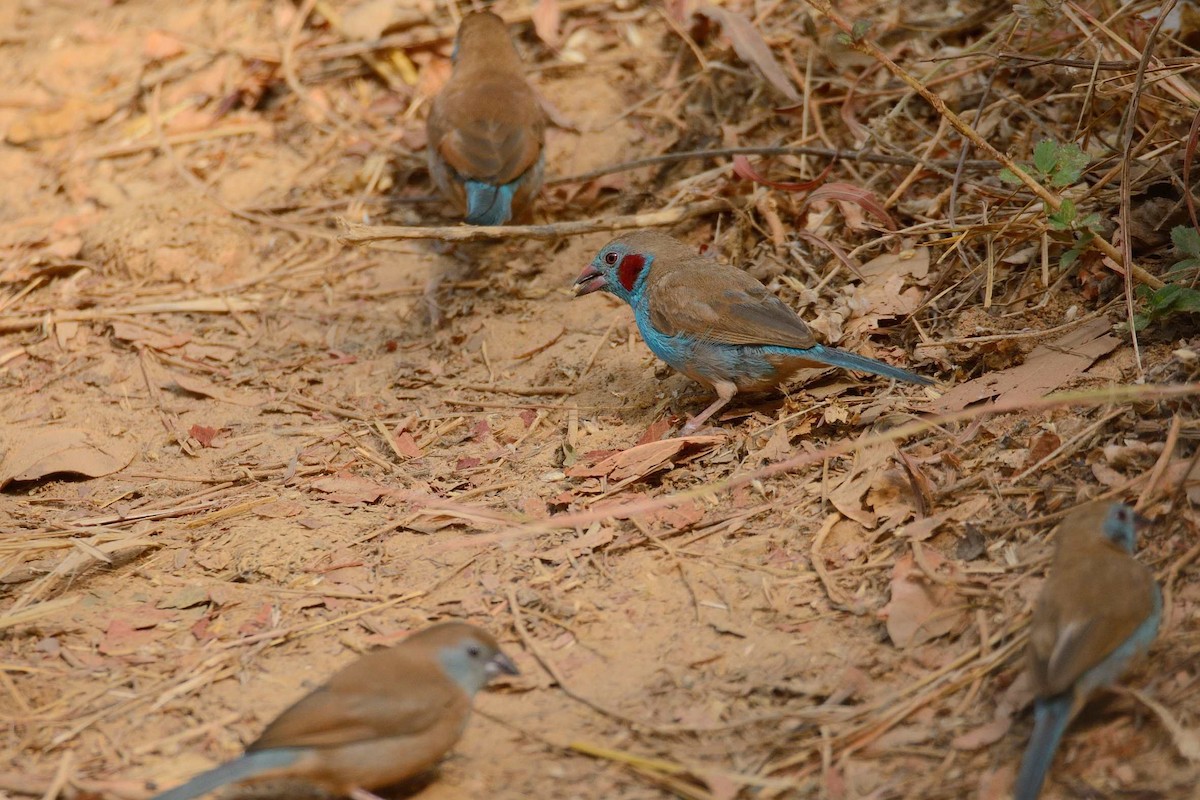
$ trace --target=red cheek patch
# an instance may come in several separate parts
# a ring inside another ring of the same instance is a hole
[[[645,257],[638,254],[627,254],[623,258],[618,267],[618,279],[621,285],[628,291],[632,292],[638,277],[642,271],[645,265]]]

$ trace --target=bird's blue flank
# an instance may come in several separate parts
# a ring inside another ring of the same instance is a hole
[[[801,349],[771,346],[733,345],[711,342],[685,335],[668,336],[650,325],[648,303],[634,303],[635,319],[643,339],[657,357],[679,372],[704,379],[729,381],[743,387],[769,384],[775,381],[778,370],[773,360],[784,358],[799,358],[922,385],[931,385],[933,381],[905,370],[851,353],[818,345],[808,349]]]
[[[1120,675],[1134,656],[1146,650],[1154,638],[1161,620],[1162,598],[1158,585],[1153,585],[1154,592],[1152,612],[1123,643],[1098,664],[1085,672],[1069,690],[1050,698],[1039,699],[1036,703],[1034,730],[1026,750],[1014,789],[1014,800],[1036,800],[1054,757],[1057,747],[1070,719],[1073,697],[1085,696],[1100,687],[1111,685]]]
[[[184,784],[155,796],[152,800],[190,800],[212,791],[222,786],[254,777],[261,773],[292,764],[301,754],[301,750],[297,748],[273,748],[250,753],[214,769],[199,775]]]
[[[1074,693],[1069,690],[1050,698],[1040,699],[1036,702],[1034,729],[1025,753],[1013,793],[1014,800],[1036,800],[1040,792],[1060,741],[1069,721]]]
[[[794,356],[838,367],[867,373],[919,385],[933,385],[934,381],[906,370],[867,357],[817,344],[813,348],[801,349],[774,347],[762,348],[767,353],[788,356]]]
[[[1114,684],[1134,657],[1146,651],[1155,637],[1161,620],[1162,604],[1162,594],[1156,583],[1153,587],[1153,606],[1150,614],[1121,645],[1114,650],[1101,662],[1084,673],[1077,681],[1076,692],[1090,692],[1098,688]]]
[[[466,223],[483,226],[502,225],[511,218],[513,198],[521,179],[499,186],[471,179],[465,181],[467,208]]]

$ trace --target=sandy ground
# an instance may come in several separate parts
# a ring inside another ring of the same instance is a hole
[[[0,175],[0,419],[10,467],[97,474],[15,480],[0,497],[0,794],[142,797],[235,755],[277,713],[356,654],[438,619],[463,618],[492,629],[523,671],[481,695],[467,736],[417,797],[590,798],[714,797],[1001,798],[1029,733],[1020,638],[1049,553],[1046,535],[1067,507],[1102,490],[1137,498],[1178,413],[1186,442],[1196,433],[1188,405],[1164,403],[1020,412],[815,459],[815,463],[720,490],[716,482],[893,427],[930,408],[938,393],[838,375],[731,406],[716,435],[605,464],[708,402],[701,388],[655,364],[622,304],[604,295],[572,300],[568,286],[608,235],[442,248],[418,242],[360,251],[333,242],[333,217],[400,224],[450,221],[442,205],[407,201],[430,191],[420,167],[424,105],[385,89],[327,28],[298,28],[293,5],[242,0],[192,3],[0,3]],[[547,172],[562,176],[662,150],[736,142],[729,119],[688,130],[700,110],[664,94],[639,115],[629,109],[677,79],[689,55],[658,14],[630,5],[577,27],[564,47],[589,59],[581,66],[548,55],[524,26],[536,86],[575,130],[551,129]],[[1197,723],[1195,644],[1194,516],[1159,485],[1147,512],[1171,519],[1148,535],[1145,560],[1170,577],[1168,629],[1131,681],[1174,711],[1185,730],[1174,735],[1129,695],[1106,696],[1071,730],[1046,797],[1173,798],[1193,791],[1197,773],[1173,746]],[[913,350],[918,334],[881,300],[964,280],[953,258],[847,306],[844,274],[820,294],[787,252],[753,248],[756,274],[795,276],[772,287],[852,348],[956,383],[1019,364],[1040,339]],[[1073,279],[1000,315],[937,304],[923,335],[938,341],[1056,326],[1100,307]],[[679,181],[710,168],[697,163],[546,190],[542,221],[659,207]],[[767,234],[731,214],[684,225],[676,233],[739,260]],[[1096,387],[1133,374],[1132,348],[1119,335],[1063,387]],[[1147,340],[1142,355],[1159,382],[1188,377],[1175,339]],[[423,82],[444,75],[446,42],[424,29],[412,56]],[[427,326],[422,291],[431,274],[445,273],[443,328]],[[673,502],[613,517],[604,507],[674,496]],[[629,764],[629,755],[681,765],[678,776],[653,763]],[[446,23],[441,5],[413,7]]]

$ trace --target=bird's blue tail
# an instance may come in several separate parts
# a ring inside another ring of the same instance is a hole
[[[150,800],[190,800],[205,794],[224,785],[248,779],[270,770],[291,765],[303,752],[296,748],[273,748],[256,752],[248,753],[241,757],[200,775],[179,786],[155,796]]]
[[[506,224],[512,216],[512,202],[519,180],[498,186],[475,180],[466,180],[465,184],[467,207],[466,222],[473,225],[489,226]]]
[[[934,381],[930,379],[880,361],[830,347],[818,345],[803,351],[804,358],[834,366],[863,372],[919,385],[934,385]]]
[[[1022,760],[1021,768],[1014,786],[1013,800],[1036,800],[1040,792],[1060,741],[1070,719],[1073,695],[1068,691],[1047,699],[1040,699],[1036,702],[1034,728]]]

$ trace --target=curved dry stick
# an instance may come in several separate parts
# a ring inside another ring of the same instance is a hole
[[[337,238],[343,243],[355,245],[367,245],[374,242],[419,239],[433,239],[458,242],[512,239],[531,239],[546,240],[598,232],[613,232],[626,229],[670,226],[694,217],[732,209],[734,204],[724,199],[712,199],[689,205],[632,215],[567,221],[538,225],[488,226],[455,225],[451,226],[376,226],[352,224],[339,217],[338,222],[344,232]]]
[[[929,166],[949,169],[959,166],[959,159],[924,159],[914,156],[894,155],[862,150],[846,150],[812,146],[744,146],[673,152],[603,167],[578,174],[551,178],[544,182],[546,186],[570,183],[580,183],[610,174],[644,167],[695,159],[715,158],[742,155],[780,156],[793,155],[808,155],[833,159],[869,162],[901,166]],[[992,170],[1000,166],[998,162],[987,160],[967,160],[962,163],[972,168]]]

